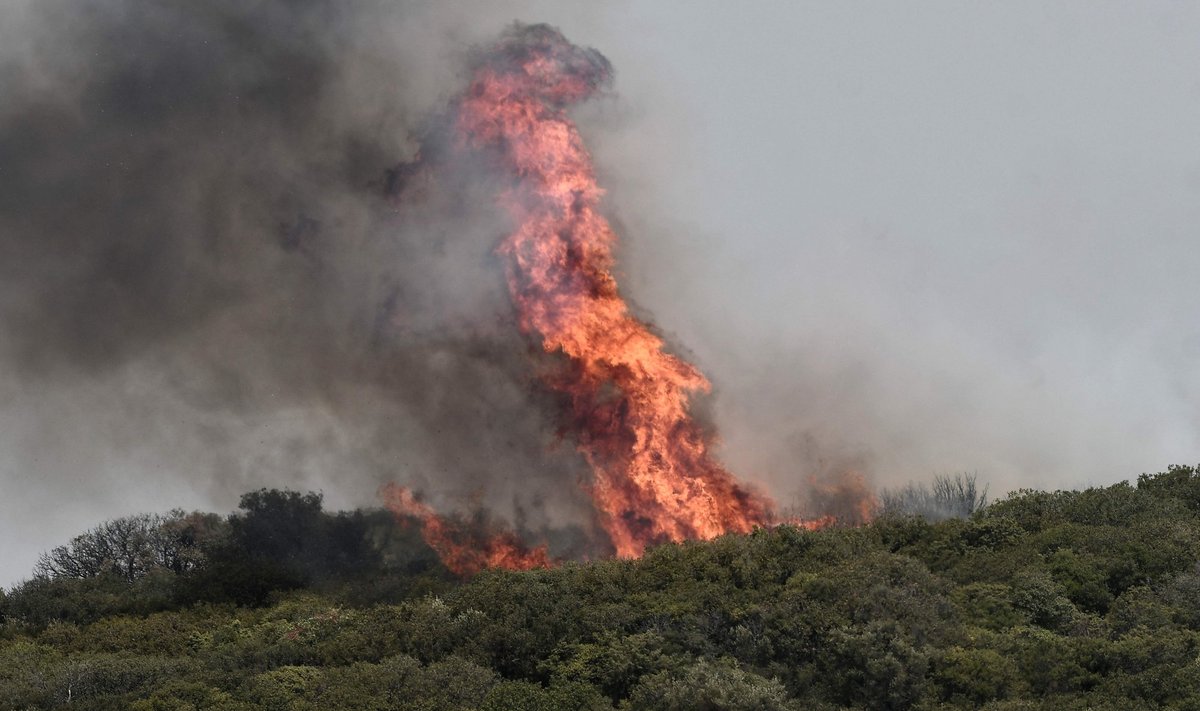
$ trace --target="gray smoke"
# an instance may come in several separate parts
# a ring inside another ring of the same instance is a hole
[[[920,7],[717,2],[593,3],[528,0],[428,3],[359,0],[339,3],[13,0],[0,6],[0,585],[28,572],[38,553],[109,516],[181,506],[228,509],[242,490],[268,485],[324,488],[331,506],[371,503],[376,483],[393,479],[428,491],[439,509],[470,506],[473,496],[532,528],[585,519],[576,457],[555,437],[528,373],[490,250],[506,228],[492,211],[488,186],[442,174],[430,200],[395,206],[384,197],[388,170],[411,158],[431,119],[466,82],[464,54],[516,19],[554,23],[575,43],[600,48],[616,67],[616,92],[575,111],[624,245],[617,275],[626,297],[644,306],[716,386],[709,411],[725,443],[720,456],[742,479],[768,485],[784,508],[804,508],[814,475],[855,468],[892,489],[939,472],[976,471],[994,498],[1013,488],[1098,485],[1192,459],[1200,444],[1200,314],[1189,286],[1200,264],[1194,240],[1200,182],[1198,9],[1177,3],[923,3]]]
[[[634,47],[594,39],[618,69],[617,91],[637,110],[626,125],[588,124],[586,136],[624,221],[626,287],[689,347],[718,390],[714,412],[730,469],[751,480],[768,481],[784,505],[803,498],[809,467],[842,462],[866,468],[878,486],[895,488],[940,472],[975,471],[997,499],[1011,489],[1104,485],[1195,458],[1200,448],[1200,309],[1188,286],[1200,265],[1194,234],[1200,221],[1200,136],[1189,128],[1200,115],[1200,51],[1192,39],[1200,29],[1200,6],[1174,3],[1015,2],[986,6],[937,1],[915,5],[687,2],[640,3],[620,17]]]
[[[7,10],[0,50],[0,407],[7,519],[15,524],[36,510],[82,530],[98,516],[201,502],[230,507],[241,492],[267,485],[325,489],[334,505],[370,504],[378,484],[394,480],[427,493],[442,511],[484,506],[526,529],[543,533],[590,520],[586,500],[575,483],[584,474],[580,458],[555,436],[552,406],[537,389],[492,248],[506,228],[492,202],[493,189],[466,167],[426,176],[399,201],[389,195],[395,167],[411,159],[423,135],[437,128],[438,109],[459,88],[472,38],[425,36],[427,14],[399,4],[305,0],[166,2],[41,0]]]

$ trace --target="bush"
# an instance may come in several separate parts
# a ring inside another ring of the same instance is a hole
[[[800,708],[789,701],[785,688],[777,680],[765,678],[742,669],[732,660],[725,659],[712,662],[702,659],[678,671],[664,671],[643,678],[635,688],[629,699],[628,708],[650,711],[783,711]]]
[[[520,573],[493,571],[456,583],[425,566],[403,588],[379,584],[370,560],[354,553],[366,539],[389,561],[415,566],[429,551],[400,555],[405,537],[387,534],[390,517],[324,514],[316,495],[258,492],[203,545],[204,563],[184,573],[160,567],[133,578],[110,571],[83,578],[42,576],[0,596],[0,708],[48,708],[65,705],[94,709],[314,709],[345,710],[521,708],[880,709],[1200,709],[1200,607],[1200,512],[1191,506],[1196,471],[1190,468],[1123,485],[1078,492],[1028,492],[1011,496],[968,518],[929,520],[891,515],[867,526],[810,532],[786,526],[708,541],[656,547],[640,560],[607,560]],[[239,600],[175,610],[188,585],[203,599]],[[250,535],[269,522],[279,523],[280,537],[257,542]],[[377,601],[388,588],[407,596],[425,588],[438,594]],[[361,560],[368,580],[341,570]]]

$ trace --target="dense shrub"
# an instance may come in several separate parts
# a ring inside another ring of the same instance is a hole
[[[917,709],[1200,709],[1200,478],[1192,467],[1174,467],[1129,484],[1077,492],[1019,492],[968,516],[935,520],[890,514],[867,526],[810,532],[787,526],[707,542],[660,546],[638,561],[605,560],[521,573],[490,571],[463,582],[452,579],[413,534],[372,512],[328,514],[317,495],[255,491],[231,518],[192,517],[207,524],[192,566],[153,565],[133,576],[109,568],[84,576],[45,573],[0,595],[0,708],[259,709]]]

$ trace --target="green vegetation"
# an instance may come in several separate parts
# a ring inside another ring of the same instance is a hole
[[[975,709],[1200,709],[1200,469],[1176,466],[1136,482],[1083,491],[1020,491],[964,517],[936,521],[891,513],[865,527],[806,532],[787,526],[707,542],[657,547],[639,561],[605,560],[521,573],[491,571],[461,582],[445,572],[411,527],[395,526],[382,512],[325,513],[318,495],[271,491],[249,493],[235,516],[173,514],[108,522],[46,555],[34,579],[0,596],[0,708],[164,709],[757,709]]]

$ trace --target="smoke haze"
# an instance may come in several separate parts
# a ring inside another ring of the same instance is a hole
[[[583,525],[589,506],[574,484],[584,468],[570,445],[557,443],[549,404],[538,394],[491,249],[507,228],[485,186],[466,178],[404,206],[386,200],[387,171],[408,160],[448,99],[463,88],[467,53],[515,20],[555,23],[576,44],[595,46],[615,65],[615,92],[576,112],[622,240],[621,288],[717,386],[709,406],[733,472],[768,486],[785,505],[805,496],[810,477],[853,465],[885,485],[957,470],[977,471],[995,496],[1012,487],[1100,484],[1197,457],[1200,331],[1188,280],[1200,265],[1192,234],[1199,219],[1200,12],[1183,5],[1016,4],[986,9],[935,3],[909,8],[704,4],[465,3],[452,9],[390,2],[35,2],[0,9],[0,585],[27,575],[37,554],[106,517],[179,506],[229,510],[241,492],[265,485],[323,489],[331,506],[371,504],[377,484],[394,480],[427,492],[442,510],[482,503],[533,532]]]
[[[264,486],[324,489],[333,505],[370,504],[376,486],[395,479],[428,492],[443,509],[484,506],[533,530],[590,520],[574,482],[583,472],[570,447],[558,445],[544,399],[535,390],[492,248],[505,228],[486,190],[468,175],[448,175],[403,206],[388,200],[389,170],[410,158],[447,96],[456,93],[471,37],[429,33],[427,13],[400,5],[309,1],[252,3],[38,3],[18,11],[31,40],[6,57],[0,137],[0,212],[5,426],[6,527],[46,548],[45,530],[24,511],[48,517],[62,539],[86,520],[191,502],[229,508],[243,491]],[[507,23],[497,19],[480,29],[493,35]]]

